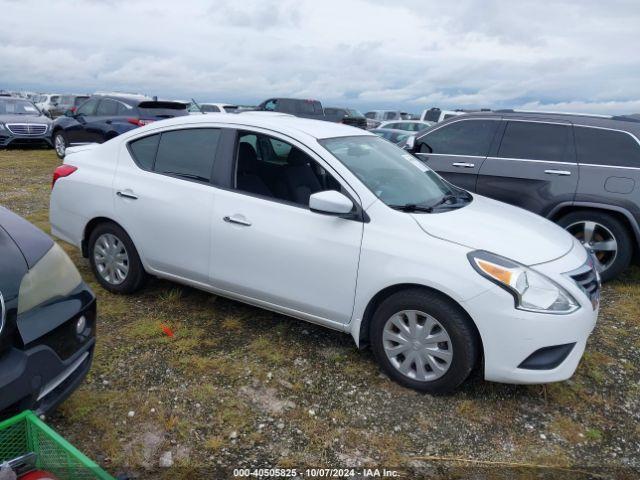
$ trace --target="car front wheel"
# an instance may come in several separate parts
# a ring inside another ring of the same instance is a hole
[[[452,391],[465,381],[476,364],[479,356],[479,338],[469,319],[459,306],[442,295],[431,291],[416,289],[403,291],[392,295],[381,303],[374,314],[370,330],[372,350],[378,362],[386,373],[394,380],[402,385],[427,393],[442,394]]]
[[[54,147],[57,155],[60,159],[64,159],[66,153],[66,149],[68,145],[65,135],[61,132],[56,132],[54,135]]]
[[[89,239],[89,259],[92,270],[98,281],[105,289],[113,293],[132,293],[140,289],[146,280],[147,276],[136,249],[127,233],[119,226],[113,223],[104,223],[97,226],[91,233]]]

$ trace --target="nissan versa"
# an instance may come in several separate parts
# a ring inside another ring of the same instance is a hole
[[[81,248],[102,287],[114,293],[131,293],[142,287],[148,274],[168,279],[352,334],[358,346],[370,345],[380,366],[397,382],[424,392],[443,393],[458,387],[476,366],[482,369],[487,380],[512,383],[539,383],[565,380],[574,373],[598,314],[599,278],[591,258],[579,241],[556,225],[536,215],[452,186],[405,151],[374,135],[354,127],[302,118],[212,114],[164,120],[123,134],[103,144],[68,148],[65,164],[57,168],[49,207],[53,234]]]
[[[4,208],[0,207],[0,418],[27,409],[33,409],[41,413],[47,413],[60,403],[78,387],[90,368],[95,340],[96,305],[94,295],[83,282],[76,268],[63,250],[38,228]]]

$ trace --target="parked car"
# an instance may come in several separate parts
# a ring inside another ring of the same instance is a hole
[[[470,114],[446,121],[431,128],[416,138],[412,150],[433,169],[458,186],[532,211],[558,223],[595,252],[598,268],[604,280],[612,279],[628,266],[640,243],[640,197],[637,187],[640,183],[640,122],[631,118],[532,112],[520,112],[511,110]]]
[[[468,192],[451,185],[406,152],[367,131],[343,125],[284,116],[236,115],[216,116],[202,115],[176,118],[128,132],[105,144],[70,149],[51,193],[50,218],[53,234],[80,248],[100,284],[112,293],[132,293],[142,287],[148,275],[158,276],[352,334],[358,346],[370,345],[379,364],[395,381],[418,390],[441,393],[458,387],[477,365],[488,380],[515,383],[538,383],[565,380],[574,373],[597,317],[599,289],[597,275],[587,250],[567,232],[538,215]]]
[[[425,121],[417,120],[405,120],[400,122],[396,121],[386,122],[382,122],[378,128],[385,129],[390,129],[406,131],[412,132],[416,132],[424,130],[428,128],[434,124],[434,122]]]
[[[53,124],[53,144],[59,158],[64,158],[67,147],[94,143],[102,143],[111,139],[122,133],[156,121],[177,116],[188,115],[186,104],[178,102],[160,101],[136,95],[95,95],[78,107],[75,112],[68,111],[65,116],[57,118]]]
[[[51,112],[57,105],[60,99],[60,94],[41,94],[34,102],[37,108],[45,114],[51,117]]]
[[[52,118],[55,118],[65,114],[68,110],[72,113],[75,112],[79,105],[80,105],[89,99],[91,97],[88,95],[77,95],[74,94],[70,95],[60,95],[59,99],[56,103],[52,104],[52,107],[48,110]]]
[[[0,97],[0,147],[19,146],[51,146],[51,120],[39,111],[35,105],[31,102],[26,100],[10,97]]]
[[[222,103],[191,103],[188,108],[189,114],[216,113],[238,113],[238,106],[230,104]]]
[[[363,114],[354,109],[330,107],[324,108],[326,120],[365,129],[367,128],[367,121]]]
[[[425,121],[430,121],[436,123],[446,120],[450,118],[466,114],[466,113],[487,112],[492,111],[489,109],[485,109],[467,110],[463,109],[449,110],[442,110],[439,108],[435,107],[423,111],[419,119]]]
[[[317,100],[307,99],[281,98],[273,98],[265,101],[256,107],[256,111],[262,111],[286,113],[299,117],[320,120],[325,120],[324,110],[321,102]]]
[[[398,144],[402,142],[406,141],[407,138],[411,136],[411,132],[404,130],[400,130],[384,128],[377,128],[369,130],[369,131],[395,144]]]
[[[89,370],[92,360],[95,341],[96,306],[95,297],[63,250],[47,235],[25,220],[5,208],[0,207],[0,303],[0,402],[0,416],[6,417],[29,408],[43,414],[51,411],[77,388]]]
[[[367,120],[367,128],[370,129],[374,128],[378,128],[383,121],[399,120],[403,120],[402,112],[394,110],[375,110],[364,113]]]

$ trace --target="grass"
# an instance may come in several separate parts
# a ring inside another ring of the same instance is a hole
[[[461,464],[459,458],[484,462],[527,463],[574,468],[612,468],[619,472],[639,462],[640,429],[635,416],[640,406],[640,268],[632,267],[622,278],[605,286],[600,318],[580,366],[571,381],[541,386],[511,386],[487,383],[476,377],[453,396],[433,397],[402,388],[381,375],[368,351],[358,352],[348,336],[165,281],[152,280],[139,295],[117,296],[104,291],[94,280],[86,262],[75,248],[62,244],[98,297],[99,329],[94,365],[87,380],[49,420],[62,434],[113,473],[126,471],[140,478],[195,478],[204,467],[224,470],[241,467],[343,467],[350,464],[399,468],[415,479],[421,476],[418,458],[433,458],[437,468]],[[9,151],[0,151],[0,203],[48,231],[48,200],[52,170],[60,163],[51,150]],[[169,472],[157,469],[159,454],[172,450],[177,466]],[[166,336],[160,325],[170,326],[175,336]],[[226,474],[212,474],[210,478],[227,478]],[[151,449],[149,438],[158,441]]]

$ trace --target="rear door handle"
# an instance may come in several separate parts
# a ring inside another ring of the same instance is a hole
[[[223,220],[228,223],[232,223],[244,226],[251,226],[252,224],[242,216],[240,215],[234,215],[232,216],[227,216],[223,217]]]
[[[549,169],[544,171],[545,174],[555,175],[566,176],[570,176],[571,174],[571,172],[570,171],[560,170]]]
[[[460,168],[474,168],[475,165],[473,163],[459,162],[454,162],[452,165],[452,166]]]
[[[121,191],[117,191],[116,193],[119,197],[124,198],[135,200],[139,198],[135,195],[134,194]]]

